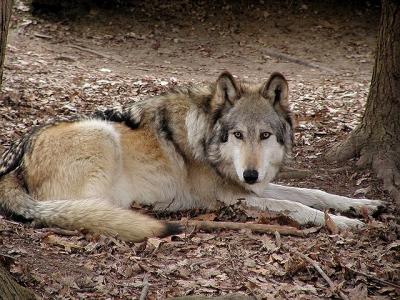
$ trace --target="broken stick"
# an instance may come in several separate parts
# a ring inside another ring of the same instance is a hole
[[[284,60],[301,65],[312,68],[326,71],[334,73],[338,73],[334,69],[327,67],[321,66],[312,62],[307,61],[288,55],[278,51],[274,49],[263,49],[265,50],[263,52],[267,55],[280,59]]]
[[[335,292],[336,291],[342,299],[347,300],[349,299],[341,290],[337,289],[337,287],[332,281],[329,277],[322,269],[317,262],[312,259],[306,255],[296,250],[290,250],[289,248],[289,251],[291,251],[302,258],[303,259],[313,266],[315,269],[322,277],[328,284],[333,292]]]
[[[149,290],[149,283],[148,278],[149,280],[149,274],[145,274],[143,281],[143,287],[140,295],[139,300],[145,300],[147,299],[147,295]]]
[[[381,279],[376,276],[361,271],[355,270],[347,266],[345,266],[345,269],[356,274],[361,275],[369,279],[380,283],[386,285],[391,286],[395,288],[400,289],[400,285],[395,283],[391,282]]]
[[[206,231],[212,231],[216,229],[237,230],[248,229],[254,232],[275,234],[276,231],[283,235],[291,235],[303,237],[307,236],[308,232],[289,226],[274,225],[249,223],[227,222],[204,221],[190,220],[185,220],[183,221],[172,221],[171,223],[179,224],[185,226],[194,226],[199,229]]]
[[[86,47],[81,46],[73,44],[68,44],[69,47],[77,49],[83,51],[93,54],[94,54],[100,57],[112,60],[114,60],[120,63],[124,63],[123,61],[115,57],[101,53],[97,51],[90,49]]]

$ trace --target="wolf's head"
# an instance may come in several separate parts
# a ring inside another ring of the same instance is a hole
[[[266,82],[258,86],[238,83],[229,72],[224,72],[219,77],[216,83],[210,105],[210,109],[214,124],[212,132],[207,144],[207,157],[220,173],[242,183],[249,189],[256,191],[264,186],[274,178],[285,158],[291,149],[293,135],[288,102],[288,85],[284,76],[279,73],[273,73]]]

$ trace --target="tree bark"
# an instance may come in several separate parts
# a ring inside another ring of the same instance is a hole
[[[327,159],[335,161],[342,161],[359,156],[358,165],[362,167],[371,167],[384,182],[384,187],[396,201],[400,208],[400,0],[383,0],[375,60],[369,94],[367,99],[366,108],[361,122],[347,138],[336,146],[327,154]]]
[[[32,292],[28,289],[24,287],[23,287],[16,282],[2,266],[0,266],[0,299],[19,299],[23,300],[36,299],[36,297],[33,292]]]
[[[0,9],[0,43],[0,90],[2,85],[3,69],[4,62],[7,42],[8,30],[12,7],[13,0],[1,0]]]

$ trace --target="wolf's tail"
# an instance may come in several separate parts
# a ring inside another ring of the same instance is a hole
[[[71,229],[85,229],[91,232],[109,235],[114,235],[124,240],[137,242],[152,236],[164,236],[174,234],[180,232],[180,226],[173,224],[165,223],[133,211],[112,206],[106,201],[99,199],[69,200],[36,201],[31,198],[21,184],[16,176],[12,172],[0,177],[0,207],[7,211],[21,216],[27,219],[33,219],[45,225],[54,226]]]

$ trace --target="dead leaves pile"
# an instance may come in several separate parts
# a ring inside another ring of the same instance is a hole
[[[318,263],[338,288],[352,299],[361,299],[350,296],[359,293],[380,296],[383,300],[398,297],[400,292],[396,287],[380,283],[351,271],[356,270],[393,283],[399,282],[400,254],[399,239],[383,241],[392,237],[385,235],[385,230],[371,228],[358,233],[345,232],[340,235],[330,235],[323,232],[313,235],[308,238],[280,237],[253,234],[247,231],[235,232],[204,233],[191,230],[183,234],[162,239],[151,238],[141,243],[126,243],[114,238],[87,235],[65,236],[1,220],[2,232],[0,239],[2,246],[1,254],[12,258],[10,270],[18,280],[48,299],[56,296],[64,298],[89,298],[104,299],[108,297],[127,298],[138,298],[143,287],[143,278],[147,274],[150,286],[148,299],[154,299],[193,294],[213,295],[240,292],[262,298],[295,298],[299,297],[314,298],[337,296],[336,291],[331,289],[313,267],[296,254],[296,250],[307,255]],[[373,251],[368,249],[366,245],[373,245]]]
[[[390,213],[383,217],[385,224],[371,223],[369,228],[356,233],[338,233],[334,223],[327,217],[325,228],[307,238],[285,237],[280,238],[243,231],[239,232],[227,231],[208,233],[189,230],[184,234],[163,239],[153,238],[138,244],[125,243],[115,238],[85,235],[78,232],[67,235],[43,230],[0,218],[0,258],[8,260],[8,269],[20,283],[32,289],[45,298],[133,299],[139,296],[143,288],[143,279],[148,275],[150,285],[148,299],[160,299],[175,296],[195,294],[214,295],[239,292],[263,298],[294,298],[313,299],[336,296],[339,289],[351,299],[365,299],[369,296],[378,299],[394,299],[399,297],[400,289],[376,279],[398,284],[400,280],[400,228]],[[8,59],[5,66],[4,91],[0,96],[0,145],[7,147],[34,126],[57,120],[69,119],[91,115],[95,109],[140,100],[163,91],[177,84],[177,79],[170,77],[162,79],[154,77],[135,78],[120,75],[108,63],[91,68],[80,61],[80,55],[45,49],[29,50],[22,41],[8,46]],[[354,76],[344,74],[321,79],[291,78],[291,103],[297,125],[294,155],[297,166],[318,168],[318,172],[304,181],[288,181],[294,185],[324,187],[332,192],[380,197],[385,196],[370,187],[371,175],[350,168],[332,175],[326,173],[321,158],[326,149],[335,141],[355,127],[362,112],[369,85],[368,80],[355,80]],[[198,220],[215,220],[271,222],[276,216],[247,211],[243,214],[234,208],[229,207],[217,213],[194,212]],[[290,249],[295,249],[316,261],[335,284],[337,290],[332,290],[315,269]],[[60,40],[65,39],[65,25],[38,21],[46,34]],[[36,24],[37,20],[25,20],[19,24],[19,32],[28,36],[33,32],[28,27]],[[128,32],[125,38],[142,39],[142,35]],[[200,49],[208,58],[212,51],[200,45]],[[188,74],[181,74],[179,80],[184,84]],[[93,44],[102,42],[101,38],[91,37]],[[345,187],[356,184],[357,192]]]
[[[13,257],[14,261],[10,270],[18,280],[46,298],[58,297],[67,298],[134,298],[139,296],[143,286],[143,278],[148,273],[150,286],[149,299],[195,294],[215,295],[236,292],[241,292],[263,298],[318,298],[336,295],[314,269],[299,257],[287,250],[292,247],[316,260],[339,288],[353,299],[358,295],[374,295],[385,298],[396,298],[400,290],[350,272],[349,268],[359,270],[391,282],[399,282],[400,259],[398,234],[388,234],[385,227],[368,230],[358,234],[337,235],[337,228],[327,219],[328,235],[325,231],[305,239],[286,237],[280,241],[286,248],[279,246],[275,238],[267,235],[256,235],[250,232],[222,232],[214,233],[188,232],[182,235],[163,239],[152,238],[140,244],[128,244],[115,239],[102,237],[62,236],[55,234],[45,234],[39,230],[1,220],[1,225],[8,228],[0,233],[0,241],[3,254]],[[83,74],[62,61],[58,61],[52,75],[42,76],[49,67],[40,61],[45,58],[32,56],[30,61],[25,62],[26,69],[13,69],[13,62],[9,66],[9,73],[16,75],[7,77],[0,107],[2,127],[1,144],[7,146],[34,125],[46,123],[51,119],[69,119],[92,113],[95,108],[133,101],[158,93],[177,83],[175,79],[161,80],[149,77],[133,80],[120,77],[105,67]],[[314,143],[321,144],[326,136],[336,137],[341,132],[347,132],[356,120],[345,111],[357,110],[366,91],[366,86],[355,85],[358,97],[337,92],[332,85],[306,92],[301,80],[293,90],[298,100],[293,102],[293,109],[298,115],[297,145],[305,148],[304,152],[314,152]],[[234,210],[222,213],[230,220],[246,221],[251,214],[244,216]],[[320,101],[340,94],[336,110]],[[20,65],[24,60],[23,55],[18,52],[14,58]],[[208,214],[202,218],[215,219],[216,215]],[[352,97],[355,102],[342,102]],[[64,80],[54,80],[54,76]],[[259,220],[266,217],[259,215]]]

